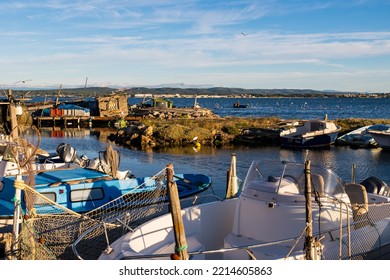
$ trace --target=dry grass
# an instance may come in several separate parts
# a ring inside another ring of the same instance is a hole
[[[280,127],[281,119],[276,117],[256,118],[247,118],[228,117],[224,118],[181,118],[166,120],[146,119],[141,122],[153,128],[153,135],[156,141],[159,146],[171,146],[186,145],[192,143],[192,139],[197,136],[199,143],[206,144],[215,143],[216,138],[224,143],[229,143],[237,136],[241,134],[244,129],[252,128],[278,130]],[[333,121],[342,127],[341,134],[345,133],[363,126],[374,124],[390,124],[390,119],[366,119],[351,118],[347,119],[338,119]]]
[[[263,118],[238,118],[226,117],[228,118],[196,119],[182,119],[160,120],[147,120],[141,121],[146,125],[153,126],[157,130],[168,128],[169,129],[176,129],[180,130],[182,129],[187,132],[194,129],[207,130],[211,132],[227,130],[232,131],[238,132],[242,129],[247,128],[277,128],[280,121],[280,119],[275,117]],[[182,128],[174,128],[177,126]]]
[[[277,129],[280,119],[272,117],[273,118],[209,118],[199,119],[201,118],[184,119],[180,118],[167,120],[144,120],[142,121],[145,125],[153,127],[154,136],[160,145],[185,145],[193,142],[194,137],[197,137],[197,141],[204,144],[209,144],[214,142],[217,135],[228,142],[232,140],[235,136],[240,135],[243,129],[252,128],[273,128]]]

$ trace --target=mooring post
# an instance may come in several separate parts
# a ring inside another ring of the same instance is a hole
[[[195,97],[193,109],[196,110],[197,108],[197,95],[195,95]]]
[[[184,227],[183,221],[181,213],[181,209],[177,186],[173,179],[174,175],[173,164],[169,164],[166,166],[167,182],[167,187],[169,198],[170,208],[172,219],[176,245],[175,249],[175,253],[171,255],[171,259],[188,260],[187,245]]]
[[[356,163],[352,164],[352,174],[351,183],[356,183],[356,164],[354,164]]]
[[[313,239],[312,224],[312,205],[311,192],[312,194],[311,187],[311,180],[310,161],[306,161],[305,164],[305,189],[306,211],[306,234],[304,246],[305,258],[307,260],[312,260],[317,259],[315,252],[316,248],[315,245],[315,240]]]
[[[238,192],[238,187],[236,171],[236,154],[234,153],[232,153],[231,165],[227,175],[227,183],[226,198],[232,198],[236,196]]]
[[[12,91],[10,88],[8,92],[9,109],[11,124],[11,136],[13,139],[14,140],[19,137],[18,125],[17,118],[16,109],[14,99],[12,95]]]

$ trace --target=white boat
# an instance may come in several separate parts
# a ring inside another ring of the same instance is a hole
[[[370,125],[364,126],[349,132],[337,138],[336,143],[339,145],[345,145],[349,146],[353,148],[370,148],[377,147],[378,145],[373,136],[371,135],[370,130],[374,130],[381,131],[388,130],[390,127],[389,125],[377,124],[375,125]]]
[[[333,144],[336,140],[341,127],[337,125],[334,122],[328,121],[326,117],[325,120],[305,120],[300,123],[300,125],[296,125],[287,127],[281,130],[280,135],[280,143],[282,147],[293,148],[309,148],[324,147],[328,147]]]
[[[380,147],[385,150],[390,150],[390,128],[387,130],[382,131],[380,130],[369,130],[369,133],[373,136],[379,147]]]
[[[254,161],[249,168],[239,197],[198,205],[180,210],[185,236],[185,246],[190,259],[214,259],[218,260],[231,259],[265,259],[269,260],[288,259],[308,259],[305,244],[305,232],[311,226],[314,241],[311,253],[317,259],[338,259],[377,258],[389,252],[387,247],[390,243],[389,187],[383,183],[381,194],[368,193],[363,185],[343,182],[337,175],[330,170],[311,165],[310,172],[305,172],[305,165],[296,163],[265,161],[267,162]],[[170,259],[179,248],[176,237],[171,215],[167,214],[151,220],[130,231],[109,245],[104,253],[100,256],[99,260],[142,259]],[[305,186],[308,191],[310,185],[313,191],[309,192],[311,199],[305,201]],[[307,211],[309,201],[312,211]],[[305,183],[306,179],[310,184]]]

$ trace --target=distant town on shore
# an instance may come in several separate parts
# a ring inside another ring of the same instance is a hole
[[[223,87],[201,88],[182,88],[168,87],[152,88],[144,87],[122,88],[100,87],[84,87],[86,88],[42,89],[12,89],[13,94],[19,96],[25,96],[29,98],[41,96],[53,96],[57,95],[75,97],[89,97],[106,95],[112,93],[125,93],[130,97],[138,98],[147,97],[184,98],[188,97],[192,98],[196,96],[199,98],[261,98],[305,97],[320,97],[327,98],[331,97],[358,98],[390,98],[390,92],[385,93],[363,92],[348,92],[328,90],[323,91],[307,89],[253,89],[233,88]]]

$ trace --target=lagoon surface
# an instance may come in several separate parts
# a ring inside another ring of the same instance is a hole
[[[211,176],[213,183],[213,191],[219,196],[225,196],[227,172],[230,167],[232,153],[236,154],[237,177],[243,180],[252,161],[258,159],[283,160],[303,162],[307,159],[312,163],[330,168],[346,181],[351,181],[352,165],[356,163],[356,181],[360,182],[367,177],[375,176],[390,184],[390,153],[379,148],[373,149],[352,149],[348,147],[333,146],[329,149],[323,150],[297,150],[283,149],[279,147],[240,147],[218,148],[204,146],[198,151],[190,147],[165,149],[164,151],[147,151],[132,150],[107,141],[107,135],[115,130],[100,129],[84,130],[78,131],[70,130],[61,137],[51,137],[48,131],[42,134],[41,147],[49,151],[54,151],[60,143],[68,143],[75,148],[79,156],[84,154],[90,158],[98,157],[98,151],[105,151],[107,144],[112,144],[114,148],[119,151],[121,156],[120,170],[130,170],[136,176],[151,176],[163,169],[169,163],[173,163],[175,173],[203,173]]]
[[[329,119],[354,118],[385,119],[390,119],[390,98],[323,98],[315,97],[308,98],[302,97],[296,98],[197,98],[196,101],[202,107],[212,110],[213,113],[221,117],[231,116],[238,117],[266,117],[275,116],[284,119],[315,119],[322,118],[327,114]],[[195,98],[171,98],[174,106],[181,107],[194,107]],[[129,104],[141,104],[142,98],[129,98]],[[233,104],[238,101],[242,104],[248,104],[247,108],[233,108]]]
[[[120,169],[130,169],[135,176],[151,176],[165,168],[166,164],[173,163],[176,173],[204,173],[212,177],[214,192],[221,196],[225,195],[227,171],[230,167],[232,153],[236,153],[237,165],[237,176],[243,180],[247,170],[252,161],[258,159],[264,159],[285,160],[303,162],[307,159],[312,163],[330,168],[346,181],[351,181],[352,165],[356,163],[356,181],[360,182],[367,177],[376,176],[390,184],[390,153],[379,148],[373,149],[352,149],[348,147],[333,146],[325,150],[290,150],[277,147],[226,147],[218,148],[202,146],[198,152],[193,147],[171,148],[160,151],[143,151],[133,150],[110,143],[120,152],[121,158]],[[329,119],[348,118],[355,118],[388,119],[390,115],[390,100],[385,98],[251,98],[245,99],[227,98],[197,98],[197,102],[203,107],[208,108],[221,117],[231,116],[240,117],[258,117],[275,116],[285,119],[303,119],[322,118],[327,114]],[[104,151],[109,143],[107,136],[115,131],[107,128],[101,129],[68,129],[61,133],[56,133],[50,127],[42,131],[41,148],[52,151],[62,142],[72,145],[80,156],[84,154],[90,158],[98,157],[98,151]],[[195,99],[191,98],[172,98],[173,104],[179,107],[192,107]],[[248,108],[240,109],[233,108],[233,103],[238,100],[243,104],[248,104]],[[140,104],[142,99],[129,98],[129,104]]]

